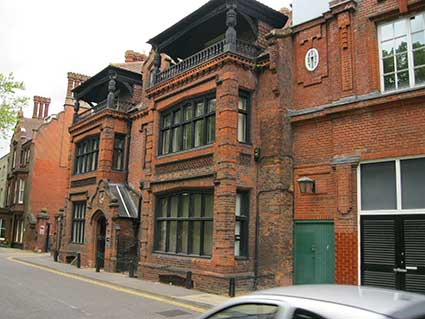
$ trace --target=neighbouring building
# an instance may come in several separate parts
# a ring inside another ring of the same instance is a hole
[[[139,184],[133,185],[128,184],[129,168],[129,159],[128,150],[132,139],[139,137],[131,134],[132,126],[130,115],[140,104],[142,92],[142,67],[147,56],[133,51],[127,51],[125,63],[112,64],[74,89],[75,111],[72,124],[69,129],[72,145],[69,151],[70,164],[69,169],[68,189],[64,214],[60,227],[60,260],[72,263],[80,255],[82,266],[103,268],[108,271],[127,271],[130,263],[136,260],[138,247],[137,242],[140,214]],[[80,110],[82,102],[90,107],[84,111]],[[135,158],[134,161],[140,162],[140,158]]]
[[[33,118],[25,118],[21,111],[12,139],[9,159],[8,188],[6,203],[7,214],[11,220],[10,243],[12,247],[20,248],[37,251],[48,251],[55,239],[56,227],[55,216],[63,210],[68,183],[70,136],[68,130],[74,116],[74,108],[71,90],[83,82],[88,77],[72,73],[68,73],[68,90],[63,111],[57,114],[49,116],[50,98],[34,96]]]
[[[394,288],[425,293],[425,93],[425,2],[401,0],[325,1],[294,0],[294,9],[308,4],[310,8],[306,15],[316,10],[317,15],[307,21],[302,19],[303,12],[293,12],[300,22],[285,30],[279,30],[268,36],[273,54],[272,64],[278,66],[279,86],[283,110],[287,110],[292,132],[294,179],[294,284],[317,283],[359,284]],[[323,12],[323,4],[327,4],[327,9]]]
[[[10,237],[9,233],[11,228],[11,219],[9,218],[9,214],[7,214],[6,204],[7,184],[8,164],[9,158],[9,154],[5,154],[0,160],[0,245],[8,245],[9,243]]]

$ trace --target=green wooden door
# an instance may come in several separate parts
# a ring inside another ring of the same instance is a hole
[[[334,270],[335,266],[334,255],[334,226],[332,222],[324,221],[304,221],[302,222],[295,222],[294,237],[294,268],[295,272],[294,281],[295,284],[319,284],[334,283]]]

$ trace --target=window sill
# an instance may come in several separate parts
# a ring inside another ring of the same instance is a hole
[[[210,256],[189,255],[183,254],[176,254],[164,252],[159,251],[155,251],[151,254],[154,256],[158,257],[162,256],[178,258],[189,258],[194,259],[192,258],[200,259],[209,260],[213,258]]]
[[[158,159],[163,159],[184,154],[187,154],[191,152],[195,152],[201,150],[207,149],[213,147],[214,143],[210,144],[209,144],[190,149],[177,152],[173,153],[158,155],[157,156]]]

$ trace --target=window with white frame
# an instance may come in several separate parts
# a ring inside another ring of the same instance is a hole
[[[381,162],[360,164],[360,193],[361,197],[360,204],[362,213],[385,212],[398,213],[425,210],[425,158],[414,158],[410,159],[402,159],[385,161]]]
[[[389,91],[407,88],[425,84],[425,13],[424,12],[388,23],[380,24],[378,28],[380,47],[381,73],[381,85],[383,91]]]
[[[6,220],[4,219],[0,219],[0,240],[5,240],[6,236]]]
[[[21,204],[24,202],[25,183],[26,182],[22,179],[20,179],[19,182],[19,194],[18,203]]]

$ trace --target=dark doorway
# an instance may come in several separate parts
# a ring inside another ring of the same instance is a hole
[[[362,216],[361,221],[361,279],[363,285],[375,286],[389,288],[393,288],[420,293],[425,293],[425,215],[385,215],[383,216]]]
[[[96,263],[97,267],[95,268],[104,268],[105,248],[106,226],[106,219],[104,216],[100,216],[97,223],[96,245]]]

